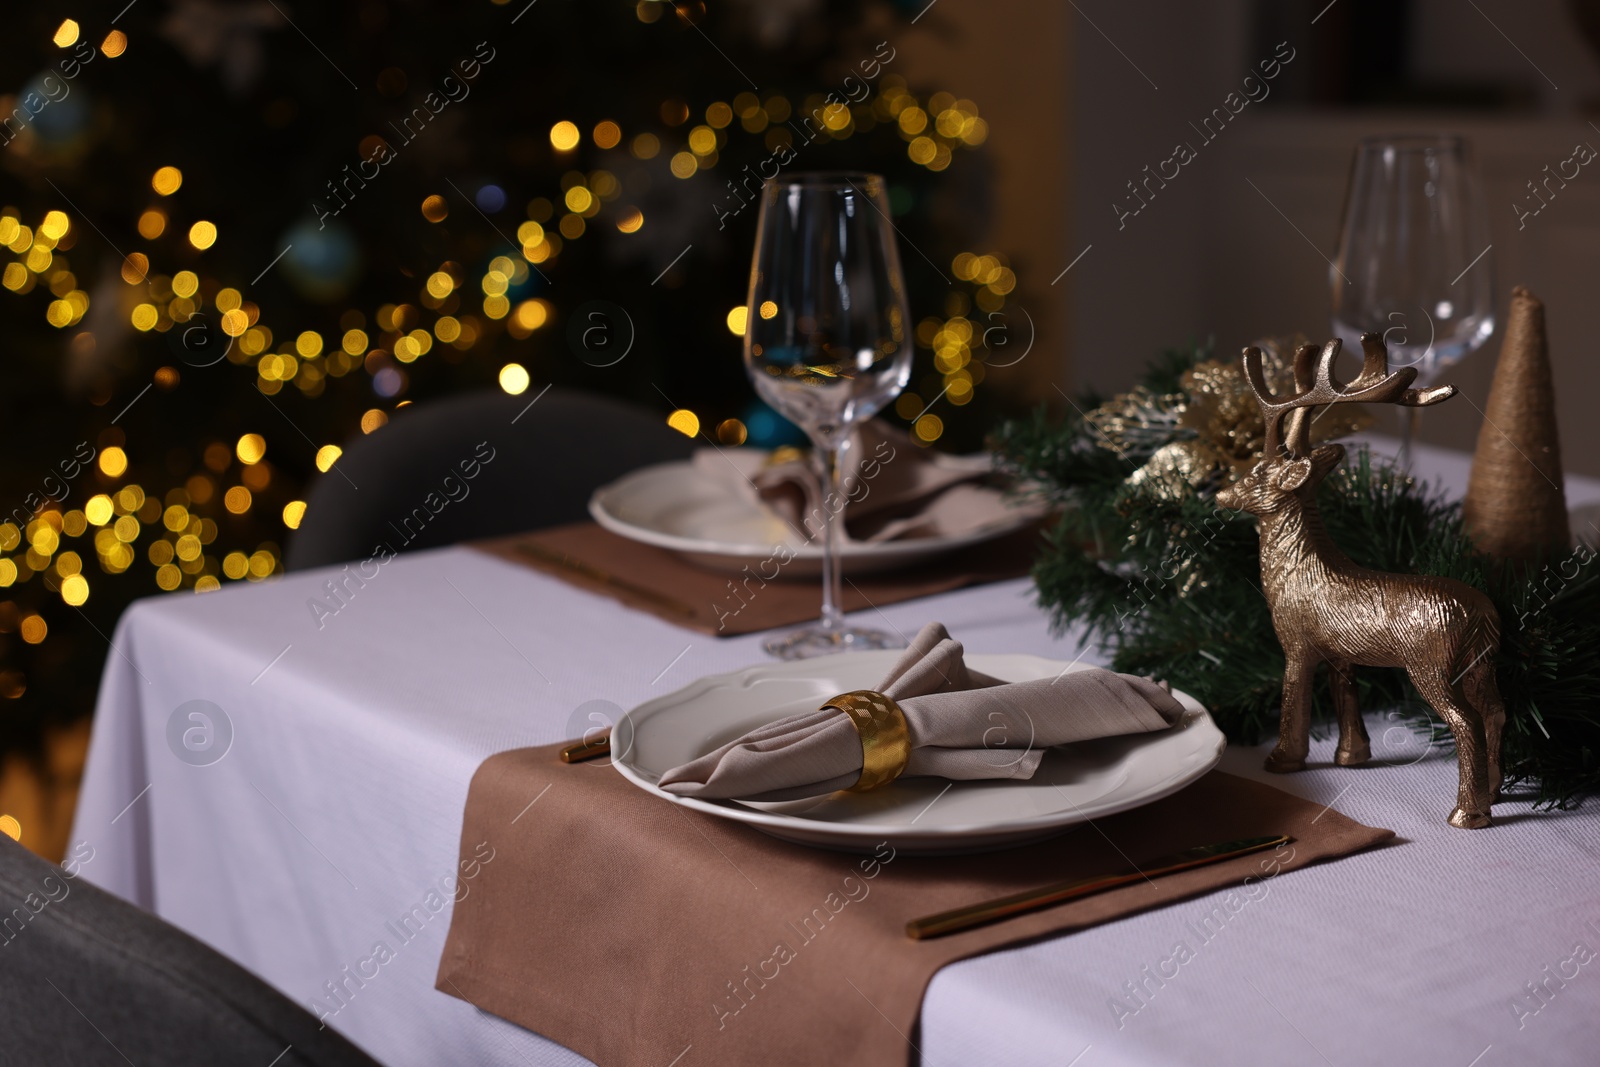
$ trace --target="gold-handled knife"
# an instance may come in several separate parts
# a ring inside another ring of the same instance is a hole
[[[1142,868],[1127,872],[1072,880],[912,920],[906,924],[906,935],[913,940],[934,938],[969,929],[1132,883],[1276,847],[1292,840],[1290,836],[1281,834],[1236,840],[1198,847],[1152,860]]]

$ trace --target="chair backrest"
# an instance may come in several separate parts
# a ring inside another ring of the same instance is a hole
[[[400,409],[383,428],[349,442],[336,464],[311,484],[301,525],[288,542],[287,569],[298,570],[381,555],[380,544],[393,553],[584,520],[592,490],[645,464],[688,457],[695,443],[643,408],[596,394],[552,388],[544,395],[478,391]]]
[[[79,874],[86,858],[80,845],[61,869],[0,834],[0,1064],[161,1064],[167,1067],[208,1067],[221,1063],[273,1064],[283,1067],[378,1067],[375,1061],[259,979],[175,927],[87,883]]]

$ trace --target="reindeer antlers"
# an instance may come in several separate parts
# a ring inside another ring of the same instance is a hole
[[[1342,403],[1391,403],[1403,406],[1427,406],[1446,400],[1456,392],[1452,385],[1419,390],[1409,388],[1418,371],[1410,366],[1389,373],[1386,345],[1380,333],[1362,334],[1364,358],[1361,374],[1349,384],[1341,384],[1333,375],[1333,365],[1343,345],[1338,338],[1329,341],[1319,349],[1314,345],[1303,345],[1294,353],[1294,393],[1281,398],[1274,395],[1265,380],[1262,350],[1253,346],[1243,350],[1244,369],[1260,407],[1266,431],[1263,458],[1270,459],[1284,452],[1295,458],[1310,454],[1310,428],[1316,408]]]

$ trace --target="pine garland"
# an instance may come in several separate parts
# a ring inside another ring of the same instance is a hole
[[[1143,439],[1114,451],[1084,416],[1099,400],[1088,397],[1068,419],[1053,421],[1043,410],[998,428],[993,443],[1005,466],[1036,484],[1062,511],[1031,572],[1056,633],[1081,624],[1118,670],[1164,678],[1205,704],[1229,738],[1252,745],[1276,734],[1284,661],[1260,582],[1259,543],[1253,516],[1220,508],[1205,489],[1177,496],[1126,480],[1163,442]],[[1509,792],[1514,786],[1542,807],[1570,807],[1600,788],[1600,564],[1586,547],[1531,571],[1498,570],[1476,552],[1463,530],[1459,502],[1375,459],[1363,447],[1322,483],[1317,501],[1332,540],[1357,563],[1380,570],[1455,577],[1487,593],[1500,613],[1503,637],[1496,672],[1508,714],[1502,750]],[[1362,668],[1355,673],[1364,710],[1396,709],[1401,720],[1425,728],[1433,744],[1449,745],[1449,734],[1398,669]],[[1212,356],[1205,345],[1163,354],[1140,385],[1156,395],[1180,391],[1183,370]],[[1319,672],[1314,713],[1320,724],[1332,719],[1326,670]]]

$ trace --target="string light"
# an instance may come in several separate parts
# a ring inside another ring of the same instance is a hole
[[[567,171],[557,195],[530,200],[510,256],[496,256],[479,279],[453,262],[424,273],[417,304],[380,307],[374,325],[355,309],[341,315],[337,332],[290,331],[278,342],[257,305],[194,269],[153,275],[150,254],[134,251],[121,262],[121,279],[136,290],[120,312],[139,333],[165,333],[211,305],[231,362],[248,366],[259,389],[270,395],[291,382],[308,396],[318,396],[328,381],[361,371],[379,397],[398,398],[409,385],[403,366],[426,356],[437,342],[452,361],[493,335],[498,320],[511,338],[524,339],[548,325],[555,311],[547,300],[521,295],[532,266],[547,264],[595,224],[637,234],[646,220],[638,205],[622,201],[623,183],[611,170]],[[205,466],[221,477],[237,457],[240,481],[222,492],[207,474],[196,474],[163,498],[148,498],[138,485],[109,485],[76,510],[41,513],[22,530],[0,523],[0,552],[26,547],[16,558],[0,558],[0,587],[49,570],[65,603],[86,603],[91,581],[79,552],[63,547],[63,538],[88,537],[101,570],[118,574],[146,555],[160,589],[217,589],[220,579],[260,581],[279,570],[277,545],[207,556],[218,524],[190,510],[216,498],[233,516],[246,514],[274,477],[261,434],[244,434],[233,446],[213,441],[203,449]],[[933,172],[950,166],[956,152],[985,143],[988,127],[973,103],[943,92],[919,99],[894,75],[886,75],[876,96],[854,105],[829,103],[820,93],[802,99],[748,92],[706,106],[698,125],[687,102],[667,99],[658,110],[675,143],[656,167],[684,180],[716,165],[730,138],[754,137],[770,151],[795,143],[787,123],[793,114],[818,116],[820,139],[842,139],[883,126],[885,136],[901,139],[908,160]],[[962,252],[951,265],[961,287],[947,295],[943,316],[926,317],[913,332],[938,372],[898,398],[895,410],[925,445],[941,438],[946,424],[920,398],[936,393],[955,408],[970,403],[984,378],[987,330],[972,325],[1004,307],[1017,284],[1016,275],[998,253]],[[19,257],[0,272],[0,284],[19,295],[46,286],[52,299],[42,305],[47,322],[64,330],[82,321],[91,301],[61,253],[72,246],[73,222],[62,208],[47,211],[34,230],[7,208],[0,212],[0,245]],[[662,135],[643,130],[626,137],[618,123],[606,118],[586,132],[595,148],[649,162],[663,156]],[[118,437],[101,441],[95,464],[102,479],[121,480],[130,464]],[[156,242],[172,228],[168,210],[148,205],[136,215],[139,238]],[[577,152],[586,133],[565,119],[550,127],[550,145],[559,153]],[[522,363],[505,363],[496,375],[502,391],[515,395],[528,391],[532,378]],[[206,251],[220,238],[216,224],[201,218],[179,232],[195,250]],[[185,183],[181,169],[170,165],[156,169],[149,183],[157,197],[173,197]],[[716,421],[715,440],[730,446],[744,444],[751,431],[739,418]],[[670,413],[667,424],[691,437],[701,434],[701,418],[686,408]],[[423,219],[437,225],[450,215],[446,198],[434,193],[421,201]],[[304,500],[290,500],[280,508],[285,529],[298,529],[306,513]],[[130,42],[121,30],[111,30],[99,48],[109,58],[124,54]],[[738,306],[725,316],[730,333],[743,336],[749,325],[749,310]],[[374,406],[359,416],[363,434],[386,425],[388,413]],[[20,624],[25,640],[44,641],[44,617],[32,614]],[[78,41],[82,30],[68,18],[51,38],[64,48]],[[179,367],[163,366],[150,379],[165,389],[178,385]],[[315,466],[326,473],[341,455],[337,445],[318,449]],[[640,0],[640,17],[649,21],[666,8],[656,0]],[[778,317],[778,305],[768,300],[755,309],[761,320]],[[134,547],[145,528],[157,535],[136,553]],[[466,297],[482,290],[481,312]]]

